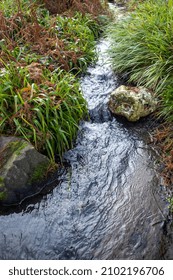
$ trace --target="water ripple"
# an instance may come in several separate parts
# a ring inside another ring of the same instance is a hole
[[[39,201],[35,200],[20,212],[20,211],[0,216],[0,259],[155,259],[160,258],[160,241],[162,237],[162,229],[163,223],[158,223],[153,226],[153,222],[164,219],[153,194],[157,193],[159,182],[154,166],[155,155],[149,148],[142,137],[138,125],[126,125],[112,117],[107,108],[108,95],[117,85],[117,77],[113,74],[104,52],[108,46],[103,40],[98,46],[100,57],[96,66],[88,68],[88,72],[81,80],[81,86],[89,107],[91,118],[88,122],[82,121],[75,147],[64,155],[64,159],[68,162],[68,166],[59,178],[59,184],[48,194],[43,196]],[[159,194],[157,198],[161,204]],[[164,203],[162,209],[164,210]]]

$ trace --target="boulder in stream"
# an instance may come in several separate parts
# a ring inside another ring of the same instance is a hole
[[[34,184],[39,181],[44,177],[50,163],[50,160],[45,156],[39,153],[31,144],[24,140],[16,137],[7,137],[1,136],[0,139],[0,204],[4,205],[8,205],[18,203],[27,196],[35,193],[36,189],[34,188]]]
[[[131,87],[123,85],[119,87],[111,93],[110,98],[108,104],[110,111],[114,114],[126,117],[128,121],[134,122],[139,120],[142,117],[144,117],[155,111],[157,106],[157,100],[154,96],[152,92],[145,88],[140,86],[141,87]]]

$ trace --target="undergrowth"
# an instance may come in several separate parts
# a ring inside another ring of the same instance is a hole
[[[67,71],[74,70],[77,72],[81,72],[85,70],[87,65],[95,58],[95,39],[98,37],[100,28],[99,23],[92,18],[89,14],[84,16],[78,12],[72,17],[63,16],[59,15],[54,17],[50,17],[49,12],[44,9],[36,10],[32,7],[29,14],[18,13],[9,18],[5,17],[1,11],[1,17],[0,26],[1,30],[0,39],[0,48],[1,59],[5,62],[12,60],[19,60],[23,63],[25,59],[25,55],[34,57],[34,61],[39,60],[41,55],[41,60],[55,68],[60,67]]]
[[[170,210],[173,214],[173,124],[171,123],[165,122],[160,125],[153,133],[153,137],[155,146],[160,155],[160,172],[163,179],[163,184],[167,187],[169,198],[168,197],[169,207]]]
[[[142,85],[155,91],[159,98],[160,102],[157,115],[163,123],[154,133],[155,143],[161,155],[162,167],[162,175],[164,180],[164,184],[173,192],[173,106],[173,48],[172,44],[173,32],[173,0],[156,0],[144,0],[142,1],[132,0],[128,2],[129,13],[109,27],[108,31],[112,43],[109,51],[113,67],[116,72],[122,74],[126,74],[130,83],[134,83],[138,85]],[[170,200],[172,206],[173,200],[171,197]]]
[[[79,122],[82,117],[87,114],[87,105],[80,91],[80,87],[77,75],[85,70],[88,64],[92,62],[96,59],[95,46],[95,41],[101,31],[99,21],[96,16],[103,8],[99,1],[84,1],[83,5],[80,1],[63,1],[71,3],[71,7],[66,7],[65,13],[57,15],[58,4],[60,1],[29,1],[23,0],[9,1],[5,0],[0,2],[0,106],[0,135],[13,135],[21,137],[32,143],[38,150],[46,154],[53,162],[55,153],[62,157],[63,152],[71,147],[77,132]],[[54,11],[51,10],[49,5],[54,2]],[[82,11],[78,4],[82,5]],[[99,8],[96,13],[97,6]]]
[[[68,11],[68,15],[70,12],[71,16],[74,12],[79,11],[84,15],[84,14],[88,13],[92,15],[93,16],[97,16],[101,14],[105,13],[105,8],[107,8],[107,1],[103,0],[62,0],[39,0],[36,2],[43,3],[44,3],[45,7],[49,10],[51,14],[61,14]]]
[[[126,72],[129,77],[129,82],[134,82],[139,85],[143,85],[154,90],[161,97],[162,103],[160,114],[170,121],[173,121],[173,66],[172,46],[173,26],[173,1],[160,0],[156,1],[152,0],[146,0],[137,6],[134,12],[131,13],[119,21],[110,26],[109,31],[109,36],[111,37],[112,43],[110,50],[111,57],[113,66],[116,72],[121,73]]]
[[[21,136],[33,144],[40,151],[44,152],[52,159],[54,158],[54,154],[57,153],[61,156],[64,151],[72,146],[73,140],[76,135],[79,121],[86,112],[86,104],[79,90],[79,86],[76,77],[57,68],[56,70],[52,72],[43,66],[41,67],[37,63],[33,63],[28,67],[24,68],[11,63],[1,75],[0,78],[0,98],[1,120],[1,133],[5,132],[8,135],[13,134],[11,135]]]

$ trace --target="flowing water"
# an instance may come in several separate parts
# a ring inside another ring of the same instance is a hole
[[[105,51],[108,47],[106,40],[101,40],[98,45],[99,60],[96,65],[88,68],[87,74],[81,78],[81,86],[90,111],[90,119],[81,123],[75,147],[65,154],[65,159],[68,164],[59,175],[53,184],[54,188],[47,193],[29,201],[24,207],[12,212],[1,213],[0,220],[0,259],[134,259],[162,259],[162,239],[166,212],[165,204],[160,187],[160,183],[155,168],[156,155],[147,143],[148,135],[148,128],[144,121],[134,124],[130,124],[114,118],[109,112],[107,106],[108,96],[119,84],[107,61]]]

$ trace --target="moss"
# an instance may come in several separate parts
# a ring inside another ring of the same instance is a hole
[[[19,156],[21,153],[21,152],[28,144],[27,142],[19,141],[11,141],[13,142],[10,142],[1,150],[0,155],[0,168],[4,166],[7,162],[9,158],[12,154]]]
[[[172,213],[173,213],[173,196],[167,199],[169,203],[169,208]]]
[[[12,141],[14,142],[9,142],[6,147],[6,149],[10,149],[10,152],[13,153],[13,151],[16,155],[20,155],[22,150],[29,144],[27,142],[19,141]]]
[[[6,200],[7,195],[6,191],[2,191],[4,192],[0,192],[0,201],[4,200],[5,198]]]
[[[2,177],[0,177],[0,187],[1,187],[3,183],[4,185],[4,178]]]
[[[49,167],[49,163],[40,163],[36,168],[34,171],[30,180],[29,183],[32,183],[37,182],[45,177]]]
[[[5,187],[4,178],[2,177],[0,177],[0,193],[2,188],[3,189]]]
[[[0,177],[0,201],[4,200],[7,196],[7,192],[5,188],[3,187],[5,187],[4,178],[2,177]]]

